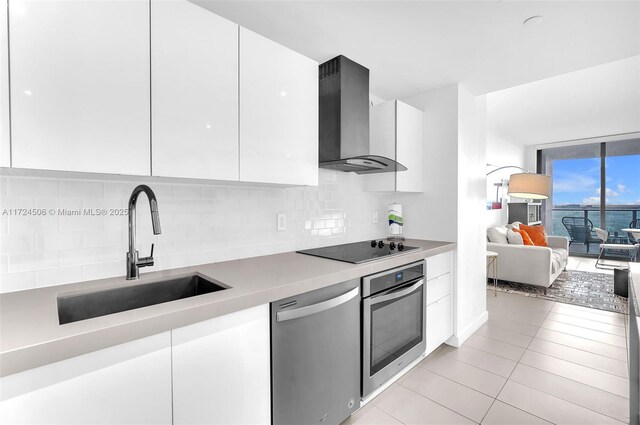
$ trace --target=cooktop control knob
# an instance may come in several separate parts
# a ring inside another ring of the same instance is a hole
[[[399,251],[403,251],[404,249],[404,245],[402,243],[398,243],[398,246],[397,247]]]
[[[378,243],[374,240],[371,240],[371,247],[375,248],[377,244]]]
[[[391,250],[393,250],[397,247],[396,246],[395,242],[391,241],[393,242],[390,242],[389,246]]]
[[[383,241],[382,240],[378,242],[378,248],[383,248],[385,245]]]

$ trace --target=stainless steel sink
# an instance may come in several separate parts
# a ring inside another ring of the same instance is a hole
[[[151,283],[127,286],[77,295],[61,296],[57,298],[59,324],[64,324],[135,309],[201,295],[223,290],[228,288],[205,279],[198,274]]]

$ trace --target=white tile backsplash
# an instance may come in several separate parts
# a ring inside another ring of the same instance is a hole
[[[393,195],[365,192],[363,177],[350,173],[320,170],[318,187],[231,187],[218,184],[194,184],[177,180],[146,183],[156,192],[163,234],[156,236],[152,234],[148,203],[145,195],[140,195],[137,211],[137,245],[141,255],[148,256],[151,243],[155,243],[155,267],[142,269],[141,273],[157,270],[264,255],[320,246],[337,244],[382,237],[387,232],[384,220],[377,224],[371,223],[372,210],[385,211]],[[127,181],[20,176],[0,176],[0,213],[9,208],[37,208],[47,210],[47,215],[0,215],[0,292],[5,292],[123,275],[125,270],[125,253],[128,248],[127,215],[112,215],[110,210],[126,209],[130,192],[139,183],[134,177]],[[279,212],[287,215],[287,230],[278,232],[276,216]],[[85,210],[107,209],[108,214],[104,216],[85,215]],[[78,210],[81,215],[69,215]],[[58,214],[64,209],[68,215]]]

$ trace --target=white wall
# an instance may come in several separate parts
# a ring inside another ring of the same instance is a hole
[[[424,194],[396,194],[393,199],[404,204],[405,226],[405,235],[409,237],[450,241],[455,241],[457,245],[455,272],[457,281],[454,306],[455,326],[455,335],[448,343],[459,345],[487,320],[486,305],[485,228],[486,120],[486,97],[476,98],[459,85],[450,85],[443,88],[401,100],[424,111],[423,154]]]
[[[523,145],[514,142],[501,137],[493,133],[487,133],[486,163],[497,167],[491,167],[486,170],[486,173],[498,167],[510,165],[522,167],[531,171],[535,171],[534,169],[528,168],[527,151]],[[507,202],[509,202],[509,198],[506,194],[506,188],[503,188],[503,205],[502,209],[490,210],[486,210],[486,227],[500,226],[507,224],[508,216]],[[487,193],[487,200],[496,198],[496,189],[493,184],[505,179],[509,180],[510,174],[522,172],[516,168],[512,168],[498,171],[487,177],[485,189]],[[535,150],[533,153],[533,164],[535,164]]]
[[[458,89],[458,108],[459,112],[458,127],[458,177],[458,209],[457,214],[459,236],[457,242],[457,287],[456,302],[457,322],[456,343],[461,344],[487,320],[488,316],[486,309],[486,244],[485,212],[486,158],[486,96],[475,97],[462,87]]]
[[[365,193],[362,176],[320,169],[319,187],[269,188],[228,187],[211,184],[191,184],[187,181],[160,180],[149,184],[158,197],[162,235],[152,236],[148,202],[143,194],[138,200],[137,223],[138,248],[141,255],[148,255],[151,243],[155,242],[156,266],[142,269],[141,273],[158,270],[289,251],[317,246],[337,244],[383,237],[388,229],[383,219],[372,225],[372,210],[378,210],[380,218],[385,216],[391,195]],[[80,175],[81,179],[30,176],[28,172],[26,176],[0,176],[0,292],[125,275],[125,254],[128,249],[127,216],[66,216],[58,214],[58,209],[113,209],[126,208],[130,192],[140,182],[134,178],[127,180],[95,180],[89,175]],[[46,209],[45,216],[11,215],[11,209]],[[276,215],[279,211],[287,214],[287,231],[277,232]]]

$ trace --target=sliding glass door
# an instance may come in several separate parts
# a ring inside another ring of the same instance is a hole
[[[640,139],[623,141],[589,144],[542,150],[538,151],[538,171],[552,176],[553,185],[552,196],[544,202],[543,220],[550,234],[565,236],[570,239],[570,254],[575,255],[598,255],[600,241],[593,228],[602,228],[609,232],[607,243],[624,244],[635,242],[630,234],[622,230],[631,226],[640,227],[640,216]],[[627,251],[610,250],[609,255],[624,255]]]

